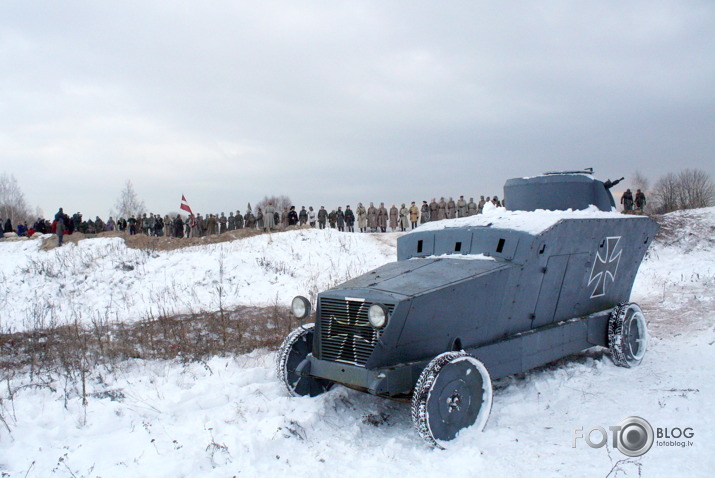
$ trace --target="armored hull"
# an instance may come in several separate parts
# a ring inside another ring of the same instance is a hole
[[[521,210],[487,207],[483,215],[429,223],[398,239],[397,260],[318,294],[314,328],[311,332],[311,350],[295,368],[295,377],[315,382],[309,393],[324,391],[331,383],[339,383],[377,395],[398,399],[411,397],[424,407],[429,394],[419,393],[427,373],[440,373],[445,364],[455,371],[464,366],[465,357],[483,367],[488,380],[527,370],[593,346],[609,346],[614,339],[609,329],[628,301],[637,271],[658,226],[647,217],[625,216],[612,210],[613,199],[604,184],[579,173],[512,180],[505,187],[505,197]],[[537,200],[554,208],[574,203],[584,209],[548,211],[528,206]],[[641,335],[632,339],[633,356],[644,350],[644,320]],[[444,353],[465,353],[441,364]],[[373,312],[384,315],[384,323],[370,319]],[[424,429],[419,433],[436,443],[434,435]],[[634,308],[629,316],[642,317]]]

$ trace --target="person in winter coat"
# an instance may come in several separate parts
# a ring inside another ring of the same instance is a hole
[[[337,227],[339,231],[344,232],[345,228],[345,215],[340,206],[338,209],[336,213],[336,219]]]
[[[173,227],[174,231],[173,233],[174,237],[179,238],[183,238],[184,236],[184,222],[181,217],[181,216],[177,214],[177,215],[173,221]]]
[[[447,219],[447,203],[444,198],[443,196],[438,204],[439,208],[437,214],[438,220],[442,220]]]
[[[371,232],[376,232],[378,225],[378,210],[374,206],[372,202],[370,202],[370,205],[367,210],[367,226]]]
[[[56,233],[58,237],[58,247],[62,246],[65,227],[65,218],[66,216],[63,211],[63,208],[59,208],[58,212],[55,214],[56,228]],[[10,223],[10,221],[8,218],[6,225]],[[10,233],[12,230],[10,227]],[[9,232],[6,229],[5,232]]]
[[[324,206],[321,206],[319,211],[317,215],[319,227],[321,229],[325,229],[326,223],[327,218],[328,220],[328,214],[327,210],[325,210]]]
[[[467,202],[465,201],[463,196],[460,196],[459,199],[456,204],[457,210],[457,217],[466,217],[467,215]]]
[[[637,212],[642,213],[646,205],[646,197],[644,193],[639,189],[638,188],[635,197],[635,205]]]
[[[304,225],[308,222],[308,214],[305,208],[305,206],[302,206],[299,215],[299,223],[302,227]]]
[[[384,205],[384,203],[380,203],[380,207],[378,209],[377,214],[377,218],[378,226],[383,233],[386,232],[388,216],[388,212]]]
[[[345,215],[345,222],[347,230],[347,232],[354,232],[354,228],[355,218],[354,214],[349,205],[346,206]]]
[[[472,216],[477,214],[477,209],[478,209],[477,205],[474,201],[470,196],[470,200],[467,206],[467,210],[466,215],[468,216]]]
[[[309,206],[308,217],[308,224],[313,228],[316,226],[317,214],[314,210],[312,206]]]
[[[411,229],[415,229],[417,227],[417,223],[419,218],[420,211],[413,200],[409,209],[409,217],[411,225]]]
[[[257,229],[261,231],[267,231],[265,230],[271,231],[269,230],[271,229],[266,227],[266,220],[264,216],[263,212],[261,208],[257,208],[257,212],[255,217]],[[270,220],[273,216],[272,214],[268,214],[268,221],[271,221]]]
[[[298,224],[298,220],[299,220],[297,212],[295,210],[295,206],[290,206],[290,209],[287,215],[287,225],[290,226],[294,226]]]
[[[406,207],[404,203],[403,202],[399,211],[399,217],[400,229],[403,233],[409,226],[409,211]]]
[[[448,202],[447,203],[446,212],[447,216],[446,217],[450,219],[454,219],[456,216],[456,206],[455,202],[452,197],[450,197]]]
[[[366,232],[367,226],[367,212],[366,208],[361,204],[363,203],[358,203],[358,206],[356,210],[358,227],[361,233]]]
[[[393,204],[389,212],[389,225],[391,229],[393,233],[398,226],[398,211],[397,207]]]
[[[623,211],[626,212],[630,212],[633,208],[633,197],[632,193],[630,189],[627,189],[623,194],[620,200],[620,202],[623,206]]]
[[[5,233],[9,233],[13,232],[13,229],[12,224],[10,218],[8,218],[5,223],[4,226],[3,230]]]
[[[266,230],[270,231],[275,228],[275,220],[274,215],[276,211],[275,207],[273,206],[272,202],[268,202],[267,206],[265,208],[264,227],[265,225]],[[260,209],[259,207],[259,211],[261,211]],[[261,227],[263,226],[258,226]]]
[[[335,228],[336,226],[337,216],[337,212],[333,209],[328,215],[328,220],[331,228]]]
[[[420,223],[423,224],[430,221],[430,208],[426,200],[423,200],[422,207],[421,205]]]
[[[432,221],[436,221],[438,220],[439,212],[439,204],[437,203],[435,198],[433,198],[429,205],[429,220]]]

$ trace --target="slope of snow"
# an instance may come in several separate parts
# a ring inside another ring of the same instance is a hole
[[[491,416],[483,433],[466,430],[444,451],[429,449],[412,429],[408,404],[388,401],[341,387],[315,398],[290,398],[273,375],[274,352],[259,351],[233,359],[215,358],[205,363],[131,361],[114,370],[93,370],[88,381],[88,403],[83,406],[77,385],[58,382],[30,385],[28,374],[7,377],[0,396],[0,476],[169,477],[286,476],[362,477],[374,475],[471,477],[476,476],[711,477],[715,462],[712,450],[715,428],[712,411],[715,401],[715,319],[713,311],[715,208],[664,217],[672,232],[660,235],[640,269],[632,296],[644,307],[652,335],[650,348],[639,368],[619,369],[600,350],[589,351],[543,368],[497,381]],[[210,288],[210,277],[217,277],[220,251],[214,247],[153,255],[125,249],[112,241],[77,247],[89,258],[86,271],[74,270],[59,275],[64,288],[73,287],[72,279],[93,285],[98,302],[109,302],[112,284],[138,296],[126,298],[138,306],[145,298],[139,278],[130,280],[118,264],[131,263],[147,284],[161,284],[149,271],[194,273],[198,288]],[[610,446],[592,449],[581,439],[573,446],[574,428],[610,427],[633,415],[645,418],[655,428],[693,428],[693,438],[669,441],[692,446],[668,446],[656,443],[649,452],[639,458],[628,458]],[[3,252],[4,309],[10,302],[31,300],[34,288],[20,280],[8,280],[7,263],[25,264],[42,254],[28,244],[10,246],[17,258]],[[330,242],[345,240],[329,232],[322,243],[320,234],[301,236],[329,251],[311,253],[313,269],[328,264],[347,264],[341,246]],[[358,245],[344,246],[355,254],[373,246],[377,258],[362,257],[363,264],[392,260],[395,251],[365,234]],[[275,273],[278,282],[255,289],[302,288],[309,275]],[[240,241],[230,249],[234,255],[249,249],[262,253],[270,244],[247,245]],[[270,246],[285,259],[292,258],[289,245],[278,245],[278,234]],[[42,293],[52,296],[51,281],[35,276]],[[261,283],[270,280],[236,273],[234,280]],[[249,259],[231,264],[259,276]]]

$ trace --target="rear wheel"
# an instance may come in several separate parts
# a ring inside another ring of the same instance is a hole
[[[646,352],[648,339],[647,325],[642,311],[638,305],[634,303],[618,305],[612,312],[609,320],[608,341],[612,360],[618,366],[629,368],[640,364]]]
[[[444,353],[434,358],[423,371],[415,387],[412,400],[412,415],[413,423],[418,432],[424,439],[437,448],[444,449],[445,443],[455,438],[462,429],[473,426],[481,431],[485,425],[491,410],[492,400],[492,388],[490,375],[482,362],[462,351]]]
[[[289,393],[293,396],[302,396],[307,395],[316,396],[328,390],[332,386],[331,382],[302,374],[298,369],[312,351],[314,332],[314,324],[306,324],[296,329],[287,336],[278,351],[276,362],[276,371],[278,379],[285,385]]]

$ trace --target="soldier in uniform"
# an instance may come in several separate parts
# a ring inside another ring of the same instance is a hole
[[[456,216],[456,206],[455,202],[451,196],[447,204],[446,211],[447,215],[445,216],[449,219],[454,219]]]
[[[627,189],[623,194],[619,202],[623,205],[623,209],[624,213],[629,213],[633,208],[633,197],[632,193],[630,189]]]
[[[467,205],[467,216],[472,216],[477,214],[478,207],[477,206],[472,197],[470,197],[470,201]]]
[[[356,210],[358,227],[361,233],[366,232],[367,226],[367,211],[362,203],[358,203],[358,206]]]
[[[275,228],[275,218],[274,216],[276,211],[274,206],[273,206],[272,202],[268,202],[267,206],[265,208],[265,216],[263,220],[265,227],[269,232]],[[260,207],[259,210],[260,212]]]
[[[302,226],[306,224],[308,219],[308,214],[306,210],[305,206],[302,206],[299,215],[299,225]]]
[[[447,218],[447,204],[444,198],[443,196],[438,204],[438,208],[437,215],[438,220],[443,220]]]
[[[486,203],[485,196],[482,195],[478,204],[477,213],[478,214],[482,214],[483,212],[483,208]]]
[[[642,214],[646,205],[646,198],[644,193],[639,189],[638,188],[635,197],[635,206],[638,213]]]
[[[315,228],[316,224],[317,215],[312,206],[309,206],[308,217],[308,222],[310,226],[310,227]]]
[[[378,214],[378,210],[374,207],[373,202],[370,202],[370,205],[367,210],[367,227],[370,228],[371,232],[376,232],[378,225],[378,220],[377,218]]]
[[[337,214],[334,208],[328,215],[328,219],[330,226],[333,230],[336,226],[337,216]]]
[[[325,210],[324,206],[321,206],[319,211],[317,215],[319,227],[321,229],[325,229],[326,223],[327,217],[328,219],[328,214],[327,210]]]
[[[265,230],[271,231],[269,230],[271,229],[266,227],[266,220],[263,213],[262,209],[259,207],[257,211],[255,216],[257,229],[261,231],[267,231]],[[273,216],[272,214],[268,214],[269,221]]]
[[[437,221],[439,216],[439,204],[437,203],[435,198],[433,198],[429,205],[429,220],[432,221]]]
[[[236,211],[235,219],[236,229],[242,229],[244,226],[244,218],[242,214],[241,216],[240,209]]]
[[[219,234],[222,234],[226,232],[227,228],[227,219],[223,211],[221,214],[218,220],[219,228]]]
[[[377,214],[377,218],[378,226],[383,233],[386,232],[388,217],[388,212],[384,205],[384,203],[380,203],[380,207],[378,209]]]
[[[429,221],[430,221],[430,208],[426,200],[423,200],[423,202],[421,208],[421,212],[420,223],[423,224]]]
[[[404,202],[402,203],[399,211],[400,225],[400,229],[403,233],[409,226],[409,217],[410,213]]]
[[[389,224],[392,232],[394,232],[398,225],[398,211],[397,207],[393,204],[389,212]]]
[[[460,195],[459,199],[456,204],[457,208],[457,217],[466,217],[467,215],[467,203],[464,199],[463,195]]]
[[[347,229],[347,232],[354,232],[354,228],[355,218],[354,214],[349,205],[346,206],[345,215],[345,221]]]
[[[336,214],[336,219],[337,227],[339,231],[344,232],[345,228],[345,215],[340,206],[339,206],[337,211]]]
[[[234,215],[233,211],[230,211],[229,216],[227,219],[227,228],[230,232],[231,231],[236,229],[236,219]]]
[[[417,227],[417,223],[419,218],[420,211],[418,207],[416,205],[414,201],[413,201],[409,209],[409,216],[411,225],[411,229],[415,229]]]

